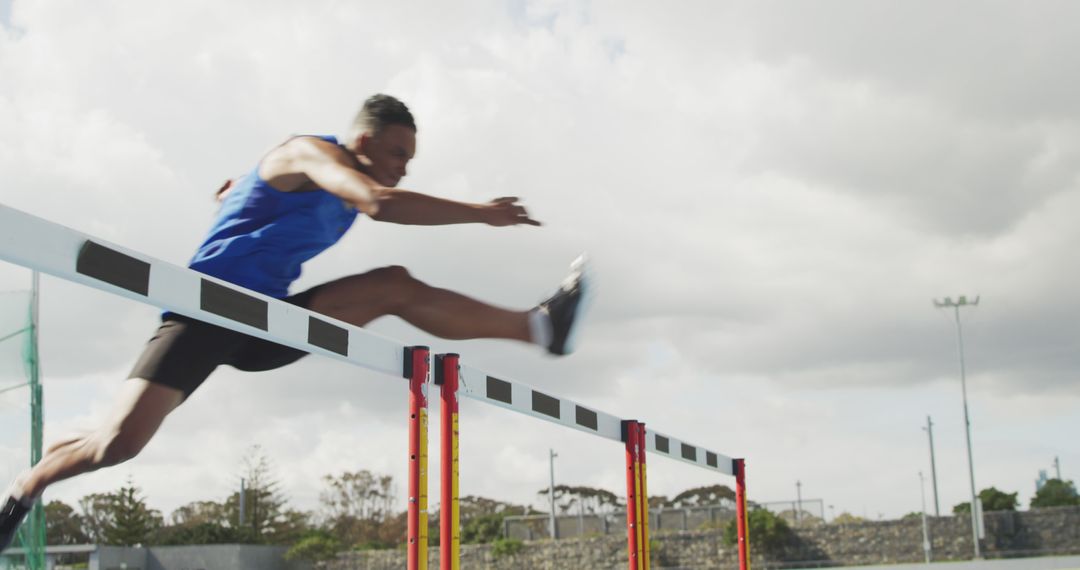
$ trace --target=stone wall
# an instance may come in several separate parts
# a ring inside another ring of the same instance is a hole
[[[788,560],[829,560],[844,564],[873,564],[924,561],[921,519],[872,522],[843,525],[822,525],[797,529],[791,549],[785,556]],[[993,512],[985,514],[984,521],[986,536],[982,543],[983,556],[990,558],[1039,555],[1080,553],[1080,507],[1060,507],[1018,512]],[[966,560],[972,556],[973,550],[970,516],[927,517],[933,561]]]
[[[780,554],[766,558],[754,550],[754,537],[750,537],[753,567],[759,569],[801,565],[839,566],[923,561],[921,519],[840,524],[822,524],[797,528]],[[625,536],[598,536],[593,538],[524,542],[519,552],[512,555],[494,556],[491,545],[462,545],[461,550],[461,568],[501,570],[521,569],[594,570],[621,569],[627,566],[626,540]],[[1080,554],[1080,507],[1063,507],[1020,512],[986,513],[983,555],[989,558],[1057,554]],[[652,534],[652,566],[656,568],[737,569],[737,552],[724,545],[719,530],[703,530]],[[967,560],[973,551],[969,516],[928,518],[934,560]],[[331,562],[318,566],[323,570],[384,570],[399,569],[405,566],[405,550],[350,552]],[[429,568],[438,568],[438,547],[432,547],[429,558]]]

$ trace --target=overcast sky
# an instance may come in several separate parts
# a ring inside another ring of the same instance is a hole
[[[1016,492],[1026,508],[1038,473],[1059,456],[1065,478],[1079,479],[1080,321],[1075,245],[1080,237],[1080,64],[1080,6],[1072,2],[936,1],[718,2],[656,3],[527,1],[410,4],[362,2],[103,2],[0,0],[0,202],[172,262],[185,263],[207,229],[215,208],[211,192],[292,133],[340,134],[368,94],[387,91],[410,104],[419,125],[418,154],[401,186],[463,201],[520,195],[544,228],[405,227],[360,220],[341,243],[309,264],[296,289],[386,264],[405,264],[418,278],[500,304],[526,308],[550,293],[577,252],[590,251],[598,274],[598,297],[579,352],[561,360],[503,341],[446,342],[387,318],[370,326],[383,335],[460,354],[468,364],[529,383],[746,461],[752,501],[791,500],[801,480],[802,495],[863,517],[895,517],[920,508],[918,471],[930,472],[925,417],[934,417],[942,511],[969,497],[954,322],[931,299],[980,294],[980,305],[963,312],[977,487]],[[158,438],[132,463],[54,486],[47,497],[73,502],[86,493],[116,489],[130,475],[155,507],[166,513],[190,501],[223,498],[238,485],[240,456],[255,443],[264,447],[295,507],[316,508],[323,474],[362,469],[391,474],[406,489],[406,387],[402,381],[314,357],[279,371],[255,376],[222,369],[167,421]],[[157,310],[52,278],[44,279],[42,322],[47,441],[95,425],[155,326]],[[557,450],[557,482],[625,492],[620,446],[465,400],[461,406],[461,492],[539,506],[534,492],[547,485],[547,449]],[[670,495],[692,486],[735,482],[688,465],[651,460],[650,493]],[[0,290],[24,287],[29,273],[0,266]]]

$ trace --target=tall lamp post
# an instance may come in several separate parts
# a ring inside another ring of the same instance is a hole
[[[936,471],[936,465],[934,449],[933,431],[932,430],[933,424],[930,416],[928,414],[927,419],[927,426],[922,429],[928,433],[931,465],[931,474],[934,498],[935,517],[941,517],[940,512],[938,496],[938,491]]]
[[[549,497],[550,513],[549,517],[550,535],[553,540],[558,539],[557,525],[557,521],[555,513],[554,484],[554,459],[559,456],[553,449],[549,449],[549,471],[550,475],[549,484]]]
[[[956,323],[961,383],[962,387],[963,408],[968,461],[971,498],[970,507],[974,549],[974,557],[977,559],[981,557],[980,550],[977,516],[977,497],[975,489],[975,485],[971,439],[971,430],[966,391],[966,376],[963,345],[963,340],[960,313],[960,308],[967,306],[977,306],[979,302],[978,296],[971,302],[964,296],[959,296],[955,302],[947,296],[943,301],[934,300],[934,305],[938,308],[953,309]]]
[[[924,479],[922,471],[919,471],[920,487],[922,502],[922,518],[923,546],[925,563],[929,564],[931,561],[931,544],[929,536],[926,508]]]

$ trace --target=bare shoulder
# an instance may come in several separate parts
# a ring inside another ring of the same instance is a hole
[[[260,176],[273,187],[281,191],[288,192],[307,189],[311,184],[308,174],[313,164],[346,161],[351,157],[338,145],[314,136],[297,136],[289,139],[266,154],[260,162],[259,169]]]

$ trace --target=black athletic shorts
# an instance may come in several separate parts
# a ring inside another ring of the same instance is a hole
[[[147,345],[128,378],[140,378],[182,391],[185,399],[193,393],[219,365],[228,365],[243,371],[264,371],[279,368],[297,361],[309,353],[184,316],[170,313],[165,316],[162,323]],[[281,300],[306,308],[317,287]]]

